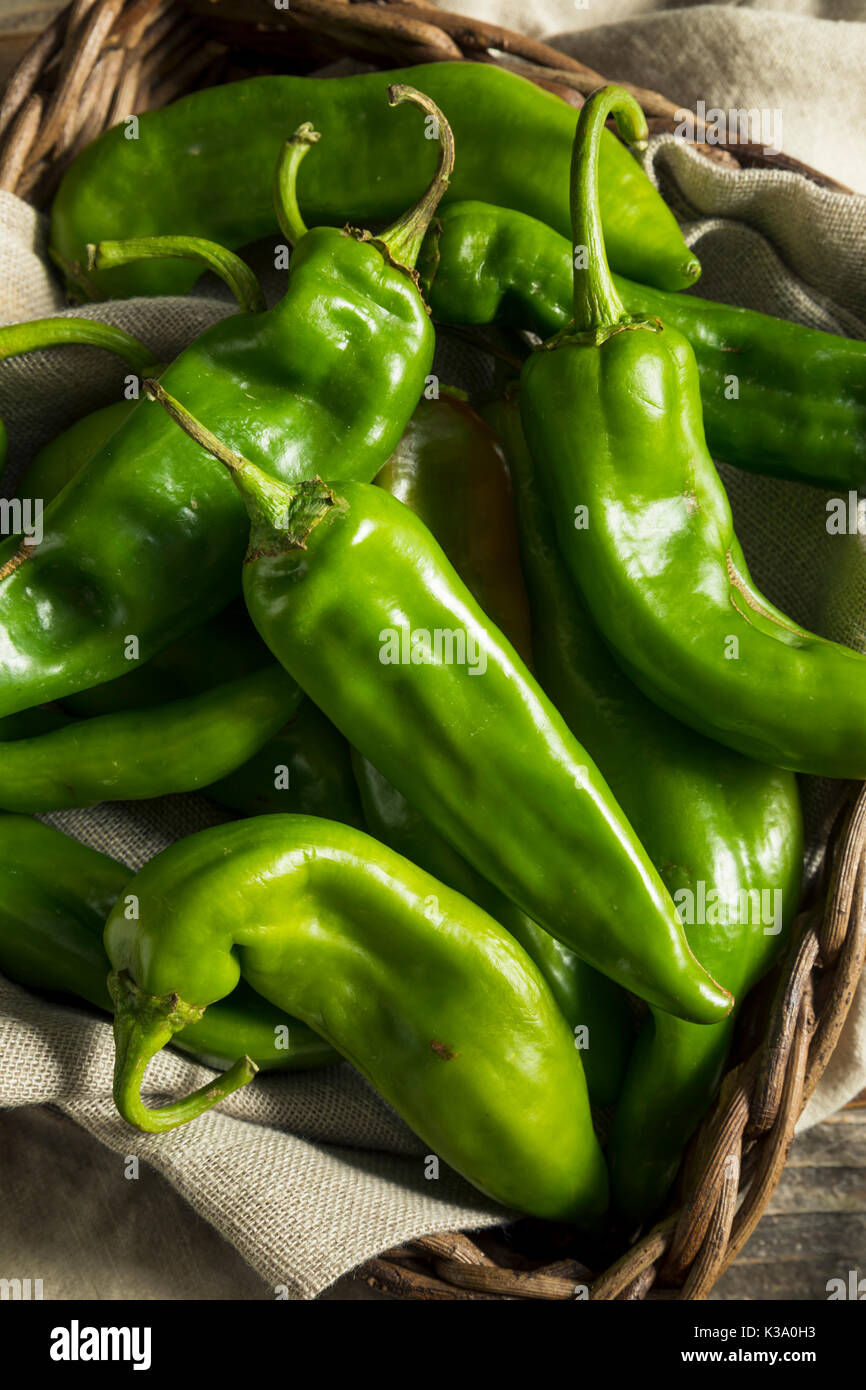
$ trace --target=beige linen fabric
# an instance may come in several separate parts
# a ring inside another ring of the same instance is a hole
[[[295,1298],[312,1298],[342,1273],[388,1245],[434,1230],[477,1227],[501,1220],[504,1214],[444,1167],[435,1182],[424,1177],[425,1148],[348,1066],[307,1075],[262,1077],[192,1127],[155,1138],[137,1135],[116,1119],[110,1097],[112,1049],[110,1026],[79,1009],[44,1001],[0,980],[0,1108],[53,1104],[117,1155],[137,1154],[161,1174],[267,1281]],[[669,198],[704,265],[701,293],[853,336],[866,337],[865,198],[835,195],[780,171],[725,171],[668,136],[653,140],[645,160],[647,171]],[[797,619],[851,645],[866,646],[866,558],[861,537],[827,537],[823,492],[722,468],[744,547],[758,583]],[[118,398],[127,368],[91,349],[64,349],[0,363],[0,415],[10,431],[8,486],[35,450],[82,413]],[[227,818],[201,797],[173,797],[164,801],[53,815],[45,819],[137,867],[175,838]],[[0,320],[8,322],[59,311],[64,301],[46,261],[44,220],[11,195],[0,193]],[[722,23],[718,6],[583,31],[573,49],[605,72],[627,76],[622,63],[645,60],[644,26],[664,23],[668,48],[654,47],[655,59],[695,76],[708,23]],[[165,361],[231,308],[221,288],[205,276],[191,298],[114,302],[74,311],[135,331]],[[812,1123],[866,1084],[866,1000],[861,995],[833,1064],[809,1111]],[[700,95],[724,106],[740,62],[758,63],[754,23],[771,17],[724,10],[725,63],[715,68],[720,87]],[[163,1053],[148,1073],[145,1098],[152,1104],[200,1085],[206,1071],[175,1053]],[[451,342],[437,360],[441,376],[477,391],[485,369]],[[837,26],[804,18],[803,23],[813,68],[826,72],[836,57]],[[811,864],[817,848],[815,831],[838,789],[807,780],[804,791],[811,832]],[[847,142],[825,128],[823,151],[810,160],[828,170]],[[575,24],[572,10],[549,2],[542,10],[549,31]],[[773,102],[774,49],[764,48],[767,90]],[[528,18],[496,5],[498,17],[529,30]],[[861,26],[847,25],[846,53],[860,40]],[[268,247],[253,256],[258,269],[268,269]],[[266,275],[271,297],[279,287]]]
[[[649,0],[532,0],[468,0],[459,7],[466,13],[554,43],[609,80],[625,80],[660,93],[679,105],[693,108],[698,99],[719,108],[777,107],[782,113],[784,151],[851,187],[866,193],[866,147],[862,138],[866,113],[866,30],[862,0],[762,0],[754,5],[679,5]]]

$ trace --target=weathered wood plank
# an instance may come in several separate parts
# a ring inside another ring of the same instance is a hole
[[[768,1207],[768,1214],[801,1214],[843,1212],[866,1213],[866,1167],[824,1166],[817,1168],[802,1167],[786,1169]]]
[[[796,1137],[785,1169],[831,1167],[866,1167],[866,1111],[847,1112],[815,1127]]]

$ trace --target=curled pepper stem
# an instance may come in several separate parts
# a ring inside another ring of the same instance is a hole
[[[285,142],[274,175],[274,203],[279,226],[290,247],[294,248],[308,231],[300,212],[297,195],[297,179],[300,166],[313,144],[317,143],[321,137],[309,122],[305,122],[296,130],[291,138]]]
[[[247,559],[254,559],[264,548],[284,550],[303,549],[308,536],[335,501],[334,494],[320,478],[304,480],[292,488],[271,477],[254,463],[232,450],[198,420],[156,380],[148,379],[142,383],[146,395],[162,407],[173,421],[192,439],[228,469],[245,503],[251,522],[250,540]]]
[[[407,268],[414,268],[425,235],[437,208],[448,187],[454,166],[454,142],[451,128],[439,107],[429,96],[406,84],[392,84],[388,90],[389,105],[394,106],[408,102],[418,107],[435,123],[435,135],[439,145],[439,155],[433,177],[427,189],[415,205],[406,212],[390,227],[375,237],[375,241],[384,245],[392,261]]]
[[[219,276],[232,292],[242,311],[254,313],[263,311],[267,305],[258,279],[250,268],[240,257],[217,242],[193,236],[168,235],[102,241],[97,244],[88,244],[88,271],[109,269],[146,259],[180,258],[199,262]]]
[[[574,328],[579,333],[588,333],[616,326],[629,318],[614,285],[607,258],[600,214],[598,188],[598,160],[602,132],[609,115],[614,114],[620,133],[627,142],[640,146],[646,144],[648,129],[644,113],[634,97],[621,88],[611,85],[594,92],[585,103],[580,113],[572,151],[570,197],[574,255]],[[585,250],[587,265],[580,267],[576,264],[578,250]]]
[[[224,1074],[181,1100],[156,1109],[148,1108],[141,1099],[141,1087],[148,1063],[170,1040],[174,1034],[204,1016],[204,1007],[186,1004],[177,994],[153,996],[140,989],[126,971],[109,974],[108,987],[115,1006],[114,1022],[115,1056],[113,1095],[119,1113],[131,1125],[144,1132],[160,1133],[192,1120],[250,1081],[258,1069],[248,1056],[241,1058]]]
[[[65,317],[39,319],[0,327],[0,360],[50,348],[75,344],[100,348],[114,353],[127,363],[140,377],[162,370],[152,352],[138,339],[119,328],[95,320]]]

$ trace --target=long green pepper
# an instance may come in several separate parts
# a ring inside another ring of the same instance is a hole
[[[302,698],[300,690],[279,665],[274,663],[193,696],[174,700],[157,708],[131,709],[80,720],[10,742],[6,720],[0,726],[0,809],[27,813],[86,807],[102,801],[134,800],[203,789],[248,761],[285,723]]]
[[[502,451],[488,425],[462,401],[445,392],[438,400],[421,401],[394,455],[377,476],[376,483],[413,510],[424,521],[484,612],[499,625],[528,665],[532,661],[528,598],[521,573],[510,476]],[[451,844],[443,838],[370,761],[355,753],[353,759],[368,829],[381,840],[483,908],[521,944],[541,970],[580,1049],[591,1100],[602,1107],[613,1104],[619,1092],[632,1040],[631,1016],[624,992],[542,929],[499,890],[482,877]]]
[[[563,556],[594,618],[624,670],[649,697],[682,722],[748,756],[777,767],[831,777],[866,777],[866,656],[811,634],[771,605],[754,586],[734,530],[728,499],[705,443],[695,356],[685,337],[662,322],[634,318],[626,312],[610,278],[599,219],[595,176],[600,133],[611,110],[628,134],[641,135],[646,123],[638,104],[619,88],[606,88],[590,97],[582,111],[575,140],[572,187],[575,246],[587,249],[586,265],[574,268],[574,324],[530,356],[521,373],[521,414],[529,446],[552,505]]]
[[[690,945],[704,966],[735,995],[735,1009],[784,948],[798,906],[803,857],[802,818],[796,776],[757,763],[691,731],[646,699],[617,666],[566,570],[558,549],[553,519],[544,500],[521,428],[519,402],[515,394],[484,411],[503,443],[515,486],[521,558],[531,601],[537,670],[543,687],[595,759],[681,911]],[[613,1199],[620,1212],[632,1221],[644,1220],[661,1202],[672,1184],[685,1145],[715,1093],[732,1040],[734,1019],[702,1027],[654,1009],[642,1026],[626,1072],[608,1143]]]
[[[598,970],[661,1007],[698,1022],[714,1022],[728,1014],[732,1000],[701,968],[689,950],[672,901],[599,773],[501,633],[490,623],[417,516],[378,487],[342,483],[337,495],[319,480],[290,490],[229,450],[155,381],[146,387],[171,418],[230,470],[251,515],[250,544],[243,582],[247,608],[268,647],[333,723],[473,866],[535,921]]]
[[[148,262],[86,274],[86,244],[108,237],[131,238],[181,232],[239,248],[276,229],[270,190],[273,168],[286,131],[310,120],[323,135],[321,153],[305,165],[298,193],[308,224],[382,225],[396,218],[415,196],[417,180],[429,175],[434,162],[432,150],[419,152],[416,128],[404,112],[387,119],[384,100],[391,84],[419,86],[448,115],[460,153],[450,197],[472,196],[528,212],[563,233],[568,232],[567,171],[576,120],[574,108],[522,78],[488,64],[444,62],[324,81],[293,76],[267,76],[198,91],[167,107],[138,117],[137,139],[130,139],[122,123],[98,138],[72,162],[53,201],[51,227],[52,250],[85,293],[118,296],[185,293],[201,270],[181,262]],[[600,177],[606,232],[617,269],[645,282],[676,290],[695,281],[701,267],[684,243],[674,217],[635,160],[611,134],[604,135]]]

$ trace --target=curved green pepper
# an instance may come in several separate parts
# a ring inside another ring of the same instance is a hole
[[[114,1010],[106,982],[111,966],[101,940],[105,919],[133,877],[124,865],[49,826],[26,817],[0,813],[0,968],[9,978],[28,987],[74,995],[109,1013]],[[250,1056],[260,1070],[298,1070],[332,1064],[341,1059],[315,1032],[273,1007],[241,980],[237,988],[201,1019],[172,1036],[173,1045],[220,1069],[228,1066],[243,1052]]]
[[[13,539],[0,550],[0,629],[3,635],[0,675],[0,716],[101,683],[125,670],[125,637],[135,634],[144,660],[223,607],[236,592],[246,529],[242,507],[221,469],[202,469],[199,450],[146,402],[138,402],[130,417],[45,512],[42,544],[18,546]],[[308,477],[321,465],[340,475],[370,479],[393,450],[422,392],[432,359],[434,332],[411,271],[427,222],[445,185],[453,157],[449,127],[427,98],[398,88],[393,101],[411,100],[435,116],[440,140],[440,167],[422,201],[377,238],[320,227],[302,236],[292,256],[288,287],[280,304],[262,314],[233,316],[214,325],[166,369],[163,379],[234,444],[258,458],[287,481]],[[280,214],[291,225],[290,181],[276,180]],[[308,148],[309,132],[301,132],[289,151]]]
[[[701,963],[736,997],[735,1009],[783,948],[798,904],[803,858],[802,815],[795,776],[755,762],[685,728],[644,697],[617,666],[566,571],[557,546],[553,519],[541,495],[521,427],[519,401],[514,395],[484,412],[502,441],[514,481],[522,560],[531,602],[538,674],[542,685],[599,766],[683,915],[690,944]],[[609,1142],[613,1196],[617,1207],[633,1221],[645,1218],[659,1205],[673,1181],[685,1144],[710,1104],[730,1047],[734,1017],[710,1027],[695,1025],[654,1010],[640,1031],[617,1106]]]
[[[269,648],[334,724],[481,873],[543,927],[601,972],[662,1007],[701,1023],[725,1017],[732,1001],[697,964],[688,947],[673,904],[603,779],[501,633],[489,622],[420,519],[379,487],[341,483],[338,496],[318,480],[289,489],[230,451],[154,381],[147,390],[181,427],[229,468],[252,516],[250,547],[244,573],[244,596],[253,621]]]
[[[420,151],[417,127],[404,115],[385,120],[385,96],[390,83],[419,85],[447,113],[460,152],[450,196],[479,198],[528,212],[564,233],[568,232],[567,171],[576,120],[574,108],[520,77],[486,64],[444,62],[324,81],[293,76],[266,76],[197,92],[165,108],[140,116],[136,140],[119,124],[85,149],[67,170],[52,206],[52,252],[62,261],[84,267],[86,244],[104,238],[182,232],[238,247],[275,231],[270,189],[273,168],[286,130],[310,119],[325,136],[320,159],[308,162],[300,182],[300,201],[309,223],[372,225],[391,221],[414,198],[420,178],[433,167],[433,154]],[[646,282],[677,290],[697,279],[700,265],[686,247],[673,216],[631,155],[609,134],[604,137],[601,176],[606,233],[616,268]],[[145,264],[93,274],[85,286],[113,296],[186,292],[201,271],[186,264]]]
[[[706,441],[714,457],[747,470],[788,478],[822,487],[858,488],[866,478],[866,341],[847,339],[763,314],[686,295],[664,293],[615,275],[612,281],[628,315],[646,319],[657,318],[689,339],[698,366]],[[441,209],[425,240],[419,263],[423,288],[435,319],[445,324],[480,325],[499,323],[546,337],[566,327],[572,315],[573,253],[571,240],[523,213],[468,200]]]
[[[575,144],[573,192],[575,245],[588,249],[587,269],[575,268],[574,325],[525,362],[521,379],[521,413],[529,447],[552,500],[561,549],[594,618],[624,669],[653,701],[700,732],[770,765],[832,777],[866,777],[866,656],[808,633],[768,603],[752,583],[733,526],[728,500],[704,441],[695,356],[683,335],[657,321],[633,320],[623,309],[607,270],[594,179],[598,139],[611,108],[630,132],[640,135],[646,125],[640,107],[618,88],[607,88],[591,97],[581,113]]]
[[[122,1116],[137,1127],[156,1132],[186,1121],[252,1077],[243,1059],[214,1086],[158,1110],[147,1110],[138,1094],[147,1064],[181,1020],[227,995],[242,977],[269,1002],[301,1018],[340,1051],[438,1154],[483,1191],[512,1207],[552,1219],[593,1223],[607,1206],[607,1173],[592,1127],[580,1056],[540,973],[521,947],[477,907],[361,832],[330,821],[268,815],[201,832],[170,847],[147,865],[127,888],[140,905],[136,921],[116,906],[105,925],[105,945],[115,969],[115,1100]]]
[[[396,452],[377,476],[376,483],[408,506],[424,521],[485,613],[499,626],[528,664],[532,660],[528,601],[520,567],[511,482],[502,451],[488,425],[462,401],[444,393],[439,400],[421,401]],[[581,1051],[590,1097],[598,1106],[612,1105],[619,1093],[632,1041],[631,1017],[625,994],[542,929],[471,866],[378,771],[372,763],[355,752],[353,759],[368,828],[381,840],[483,908],[519,941],[541,970],[568,1025],[584,1044]]]
[[[271,662],[267,667],[195,695],[152,708],[124,711],[72,722],[55,730],[0,743],[0,807],[7,811],[36,812],[84,807],[106,800],[133,800],[202,789],[242,764],[278,730],[301,699],[301,691],[278,664]],[[8,733],[0,723],[0,734]]]

